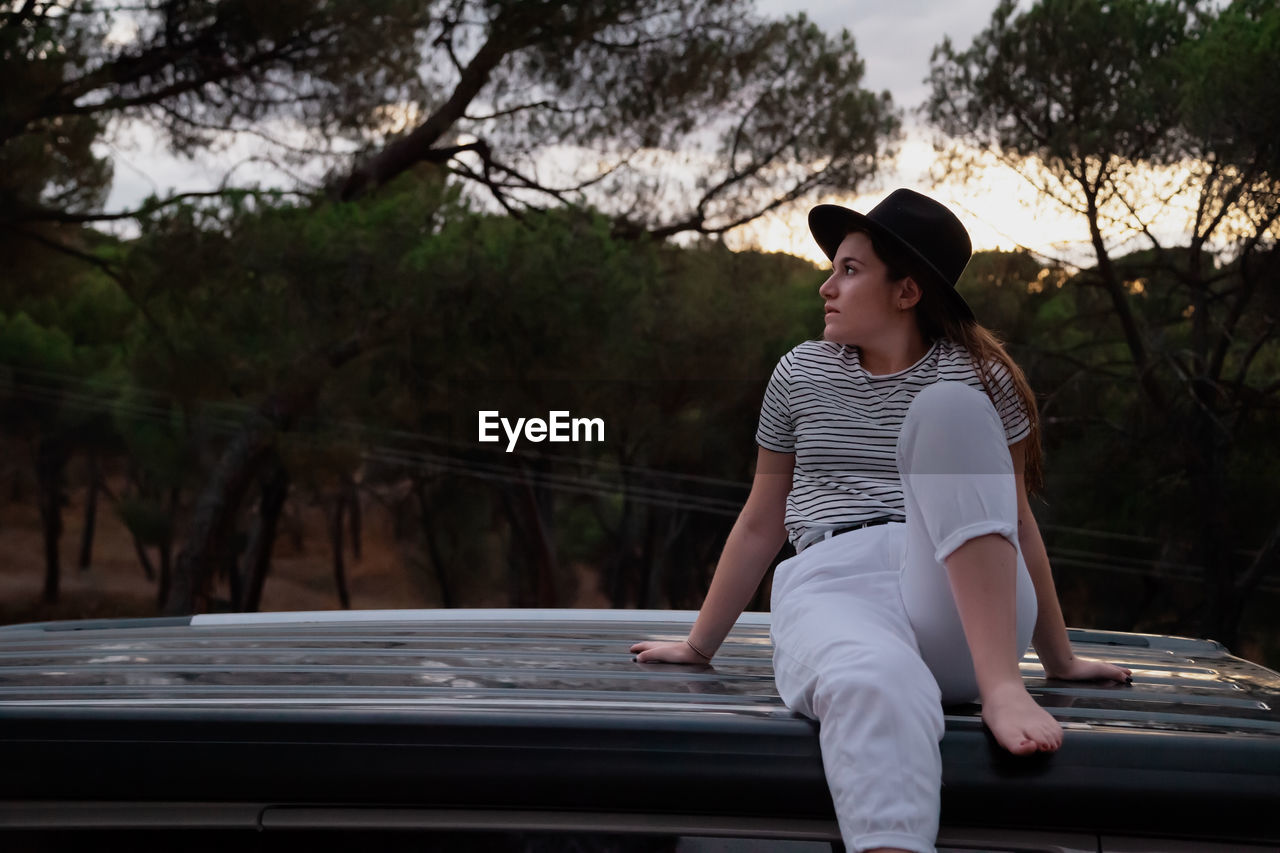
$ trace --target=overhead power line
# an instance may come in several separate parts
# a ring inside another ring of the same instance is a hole
[[[361,459],[432,473],[448,474],[492,482],[519,485],[535,483],[539,488],[566,494],[606,497],[623,497],[635,503],[734,519],[740,513],[743,497],[720,497],[663,488],[661,482],[709,485],[741,494],[750,489],[742,482],[562,455],[521,452],[521,457],[588,470],[582,475],[541,470],[534,472],[508,462],[478,460],[475,446],[409,431],[370,426],[361,422],[329,420],[316,422],[337,432],[348,431],[362,438]],[[181,414],[172,408],[172,398],[160,392],[121,383],[99,382],[50,371],[27,371],[22,371],[81,386],[81,391],[56,385],[19,382],[0,373],[0,388],[15,397],[97,411],[113,411],[145,421],[168,424]],[[1052,565],[1143,576],[1202,581],[1204,572],[1196,565],[1055,546],[1048,548]],[[219,402],[202,404],[198,424],[218,434],[233,436],[255,407],[247,404]],[[1159,545],[1162,541],[1153,537],[1053,524],[1039,524],[1042,532],[1145,545]],[[393,437],[446,449],[467,449],[467,455],[368,442],[370,436]],[[126,391],[158,400],[151,403],[136,399],[103,397],[84,388],[118,393]],[[326,435],[292,432],[290,439],[320,445],[330,440]],[[596,476],[605,473],[630,474],[638,481],[626,484]],[[1280,593],[1280,584],[1267,580],[1257,588]],[[1257,550],[1238,549],[1235,554],[1252,558]],[[507,455],[482,450],[501,460]],[[646,479],[659,484],[643,484]]]
[[[85,379],[72,374],[21,368],[24,373],[43,376],[58,382],[74,383],[100,390],[146,394],[160,401],[152,404],[117,400],[105,406],[101,397],[83,391],[77,392],[53,384],[41,386],[28,382],[21,383],[21,392],[49,402],[65,401],[99,409],[113,409],[140,416],[152,411],[166,419],[172,415],[173,396],[166,393],[130,384]],[[576,456],[522,448],[521,455],[524,459],[541,462],[569,464],[679,482],[697,483],[739,491],[744,494],[751,488],[745,481],[629,465],[607,459],[586,459]],[[474,452],[478,449],[475,444],[424,433],[373,425],[358,421],[317,418],[308,421],[318,428],[336,432],[347,431],[362,437],[403,440]],[[255,408],[252,404],[213,401],[201,403],[201,409],[221,410],[221,414],[201,413],[201,422],[208,424],[222,424],[234,431]],[[14,388],[12,380],[0,374],[0,387]]]

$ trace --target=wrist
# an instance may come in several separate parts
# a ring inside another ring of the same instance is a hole
[[[699,646],[694,644],[691,639],[686,638],[684,642],[695,654],[707,661],[710,661],[712,656],[703,651]]]
[[[1033,633],[1032,645],[1046,673],[1059,673],[1069,671],[1075,660],[1074,651],[1067,634],[1065,627],[1056,631],[1048,630],[1043,632]]]
[[[1064,674],[1069,673],[1075,660],[1074,655],[1067,651],[1066,657],[1041,654],[1037,652],[1041,660],[1041,663],[1047,677],[1054,677]]]

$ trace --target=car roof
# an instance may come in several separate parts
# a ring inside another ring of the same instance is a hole
[[[354,778],[371,797],[404,797],[406,773],[415,796],[459,806],[485,796],[491,806],[680,810],[696,802],[701,809],[816,820],[832,813],[813,724],[784,707],[773,684],[768,614],[744,613],[708,667],[637,663],[627,649],[636,639],[683,639],[697,614],[689,611],[483,610],[407,610],[203,615],[191,617],[39,623],[0,627],[1,765],[25,767],[24,776],[0,775],[0,796],[111,797],[72,770],[105,763],[119,771],[110,784],[162,798],[176,785],[189,800],[218,796],[220,779],[262,799],[319,801],[349,796]],[[1029,691],[1068,729],[1064,748],[1051,758],[1015,759],[991,745],[975,704],[945,708],[944,818],[952,823],[1171,832],[1192,837],[1280,840],[1268,816],[1280,792],[1280,676],[1209,641],[1145,634],[1070,630],[1074,651],[1132,668],[1133,685],[1048,682],[1033,653],[1020,662]],[[251,785],[236,763],[276,755],[291,771],[277,778],[259,768]],[[1093,823],[1083,828],[1053,804],[1065,797]],[[430,770],[442,763],[451,769],[444,778]]]
[[[791,718],[773,686],[768,613],[744,613],[708,668],[635,663],[628,649],[639,638],[682,640],[697,614],[689,611],[464,609],[295,612],[35,623],[0,627],[0,708],[35,701],[46,707],[120,707],[130,704],[223,707],[313,706],[526,708],[694,714],[706,711],[752,717]],[[1216,642],[1168,636],[1071,629],[1068,633],[1077,654],[1105,659],[1134,670],[1133,685],[1065,683],[1046,680],[1033,651],[1023,658],[1021,668],[1031,694],[1066,725],[1192,732],[1252,732],[1280,734],[1280,675],[1236,657]],[[949,718],[972,718],[977,705],[949,708]]]

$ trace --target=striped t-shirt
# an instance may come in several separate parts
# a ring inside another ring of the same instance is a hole
[[[945,338],[935,342],[924,357],[910,368],[889,375],[871,376],[861,365],[857,348],[826,341],[806,341],[784,355],[775,368],[765,394],[756,439],[761,448],[796,455],[793,482],[784,520],[792,543],[799,543],[806,533],[882,517],[905,521],[904,497],[896,461],[897,439],[910,403],[923,387],[942,380],[960,381],[986,393],[968,352]],[[1030,434],[1030,419],[1007,370],[998,363],[992,365],[994,400],[1010,445]]]

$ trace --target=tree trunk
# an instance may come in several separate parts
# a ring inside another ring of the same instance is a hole
[[[171,590],[173,573],[172,549],[174,534],[178,524],[177,513],[177,508],[180,495],[180,488],[175,486],[171,488],[169,502],[169,522],[167,529],[158,545],[160,563],[159,582],[157,592],[157,607],[163,608]],[[151,572],[149,562],[146,568]]]
[[[39,509],[42,526],[46,571],[43,597],[46,603],[56,603],[59,597],[60,585],[60,565],[59,542],[63,527],[61,514],[63,477],[66,463],[66,452],[60,438],[41,438],[37,451],[37,476]]]
[[[536,550],[536,580],[535,607],[555,607],[559,605],[558,572],[558,560],[555,552],[553,520],[553,499],[549,492],[538,493],[527,470],[523,479],[522,493],[529,520],[529,527]]]
[[[160,559],[160,572],[161,584],[166,596],[172,584],[173,564],[173,549],[174,535],[178,527],[178,516],[180,497],[180,486],[173,486],[170,491],[169,502],[169,524],[158,547]],[[166,597],[161,597],[160,601],[165,601]]]
[[[528,574],[532,562],[528,548],[524,546],[528,538],[524,530],[524,520],[512,487],[502,486],[500,490],[503,510],[508,522],[508,583],[510,598],[510,606],[519,608],[531,606],[530,596],[527,591],[528,583]]]
[[[630,569],[633,562],[631,553],[634,541],[635,504],[631,497],[629,478],[624,466],[621,477],[622,495],[623,502],[615,539],[615,553],[608,566],[605,583],[611,605],[615,610],[627,607],[631,573]],[[623,466],[627,460],[623,459]]]
[[[86,497],[83,526],[79,559],[79,567],[81,571],[89,569],[92,563],[92,551],[95,531],[97,504],[100,476],[97,452],[95,448],[90,448],[88,458],[88,489]]]
[[[368,326],[348,339],[311,354],[295,371],[301,377],[293,388],[271,394],[248,418],[221,456],[194,508],[185,546],[178,557],[173,576],[173,586],[164,608],[165,615],[186,615],[197,611],[203,591],[212,574],[218,552],[235,522],[236,515],[253,478],[274,451],[277,432],[291,428],[299,417],[312,410],[324,382],[335,370],[383,343],[380,337],[389,319],[385,316],[373,319]]]
[[[139,537],[131,532],[131,537],[135,548],[135,552],[143,568],[145,577],[149,581],[153,581],[156,579],[155,570],[150,558],[146,551],[143,543]]]
[[[426,481],[415,478],[413,491],[419,504],[420,520],[425,548],[435,569],[442,607],[449,608],[457,606],[454,590],[449,580],[446,565],[439,548],[437,538],[433,535],[430,509],[426,494]]]
[[[511,532],[509,548],[512,586],[517,590],[517,606],[555,607],[558,603],[557,562],[550,525],[546,520],[529,472],[524,470],[519,484],[502,490],[503,502]]]
[[[344,488],[339,493],[335,500],[333,512],[330,521],[330,533],[334,573],[341,609],[350,609],[350,600],[346,582],[343,549],[343,524],[348,496]]]
[[[660,606],[659,590],[663,564],[663,556],[659,545],[661,522],[660,515],[664,510],[650,505],[646,512],[646,521],[641,563],[639,570],[641,580],[640,607],[644,609],[653,609]]]
[[[287,469],[277,461],[263,483],[257,515],[246,552],[244,595],[243,600],[236,604],[241,612],[256,612],[260,609],[265,580],[269,572],[271,556],[278,529],[278,525],[288,494],[290,481]]]
[[[273,418],[257,410],[232,440],[212,472],[208,484],[196,504],[185,546],[178,556],[164,610],[166,615],[184,615],[201,611],[204,607],[204,591],[215,568],[217,556],[232,530],[237,512],[250,482],[264,460],[273,449],[276,429]],[[279,406],[293,408],[287,401],[276,401]]]
[[[1206,384],[1203,376],[1190,380],[1188,388],[1192,395],[1192,406],[1182,423],[1182,456],[1195,517],[1188,520],[1187,529],[1195,531],[1196,550],[1206,592],[1204,614],[1199,630],[1201,634],[1230,646],[1235,642],[1238,626],[1232,614],[1237,610],[1233,560],[1228,540],[1225,510],[1227,495],[1224,480],[1228,436],[1223,435],[1213,409],[1212,383]]]
[[[354,477],[348,475],[346,481],[348,496],[348,504],[350,512],[349,519],[349,527],[352,554],[354,562],[360,562],[362,549],[362,516],[359,489]]]
[[[1134,313],[1124,282],[1115,267],[1105,246],[1100,223],[1100,213],[1097,201],[1097,189],[1089,186],[1087,181],[1081,180],[1081,185],[1086,194],[1088,223],[1099,276],[1117,317],[1141,387],[1157,410],[1164,412],[1167,408],[1165,394],[1153,370],[1143,332]]]
[[[228,607],[233,612],[238,612],[238,602],[244,598],[243,577],[240,567],[241,555],[229,548],[224,557],[224,565],[229,588]]]
[[[692,576],[687,553],[680,548],[681,539],[689,517],[689,511],[672,508],[664,511],[665,523],[665,530],[658,560],[662,570],[662,587],[668,607],[674,607],[676,602],[682,600],[689,580]]]

